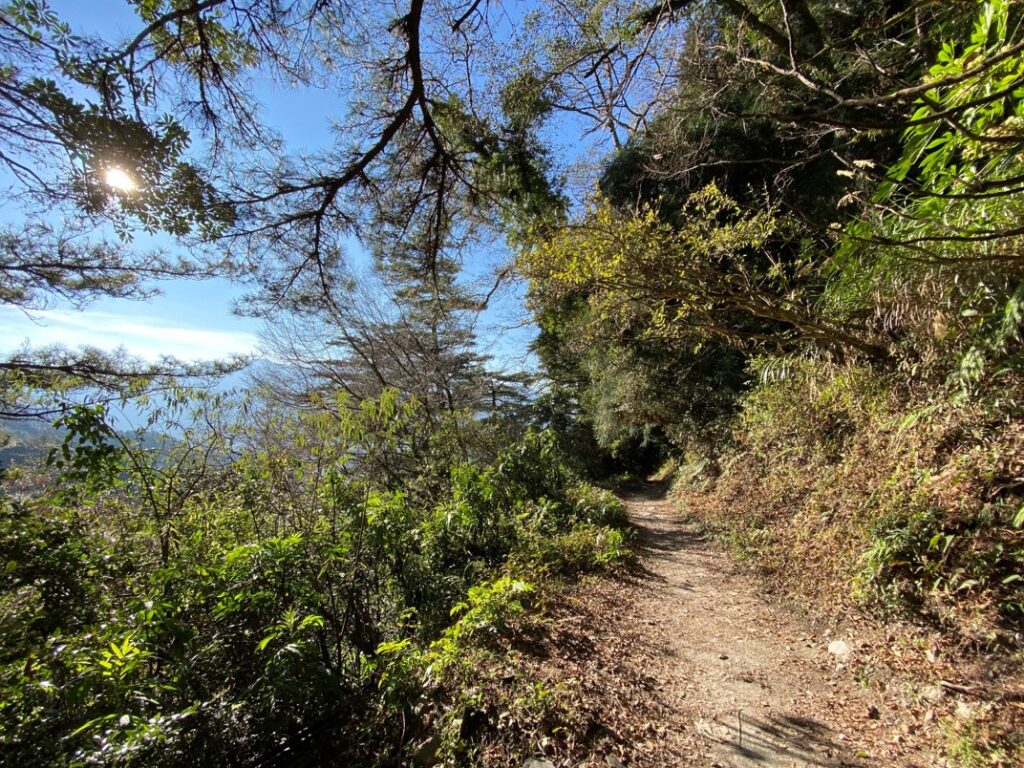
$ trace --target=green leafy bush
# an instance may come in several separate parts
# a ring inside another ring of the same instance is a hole
[[[625,523],[621,505],[609,494],[584,486],[566,466],[550,433],[531,432],[487,465],[456,464],[445,479],[433,477],[443,445],[419,456],[420,411],[389,392],[378,402],[332,413],[268,414],[248,430],[245,451],[207,464],[174,459],[220,443],[208,435],[188,434],[174,450],[156,453],[98,426],[101,410],[67,423],[70,439],[59,491],[28,500],[0,499],[0,612],[6,629],[0,640],[0,746],[5,756],[25,764],[145,766],[252,764],[294,755],[315,764],[374,764],[392,759],[380,744],[402,746],[403,722],[442,658],[452,661],[515,626],[535,588],[516,568],[556,562],[560,573],[614,563],[626,556],[623,535],[612,527]]]

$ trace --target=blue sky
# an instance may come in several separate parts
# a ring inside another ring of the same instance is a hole
[[[145,302],[111,299],[104,299],[92,303],[82,310],[60,303],[45,310],[27,312],[8,306],[0,306],[0,348],[6,351],[26,345],[37,347],[59,344],[74,347],[86,345],[107,349],[122,347],[131,353],[148,360],[156,360],[162,355],[171,355],[184,360],[205,360],[255,352],[257,346],[259,322],[233,315],[230,311],[232,300],[240,294],[239,288],[223,280],[202,281],[166,281],[156,284],[162,294]],[[98,35],[111,39],[124,39],[138,29],[138,20],[124,0],[51,0],[50,6],[78,32]],[[169,238],[141,238],[135,240],[139,248],[161,247],[173,251],[175,246]],[[0,209],[0,218],[15,219],[18,215],[18,207],[5,203]],[[287,98],[282,98],[282,115],[289,116],[297,113],[288,109]]]
[[[28,345],[36,347],[58,344],[74,347],[86,345],[107,349],[122,348],[145,359],[154,360],[165,354],[185,360],[205,360],[257,352],[260,322],[231,314],[231,302],[242,294],[240,288],[224,280],[203,281],[166,281],[157,285],[163,294],[144,302],[106,299],[94,302],[83,310],[59,304],[49,309],[29,313],[7,306],[0,306],[0,352]],[[340,100],[333,92],[285,87],[268,81],[257,84],[256,94],[264,106],[263,119],[283,135],[288,151],[312,151],[330,144],[330,119],[344,117]],[[502,292],[478,325],[481,350],[495,355],[499,364],[510,366],[529,365],[527,346],[535,331],[526,323],[521,286],[514,286]],[[114,39],[129,38],[140,25],[125,0],[51,0],[50,6],[78,32]],[[493,281],[494,248],[487,259],[473,258],[474,268],[466,270],[466,284],[488,290]],[[173,251],[175,245],[169,239],[140,238],[139,247],[154,245]],[[19,215],[16,206],[0,203],[0,218],[13,220]],[[351,255],[357,264],[369,261],[356,247]]]

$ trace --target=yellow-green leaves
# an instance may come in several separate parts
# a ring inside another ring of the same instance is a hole
[[[778,280],[781,274],[777,267],[771,276],[758,263],[773,264],[761,254],[768,240],[781,229],[775,212],[769,205],[755,211],[745,211],[713,183],[691,196],[681,212],[671,212],[678,225],[669,224],[653,206],[631,211],[619,211],[606,200],[597,198],[579,221],[560,230],[519,257],[519,267],[531,280],[531,298],[537,307],[574,293],[586,296],[596,321],[620,325],[642,322],[653,336],[672,337],[693,320],[719,309],[736,309],[737,301],[749,305],[751,296],[761,294],[765,280]]]

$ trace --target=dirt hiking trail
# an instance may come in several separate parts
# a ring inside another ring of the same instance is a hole
[[[662,643],[664,686],[676,692],[680,714],[690,722],[685,759],[703,757],[706,762],[740,767],[825,766],[858,764],[843,713],[850,710],[874,714],[862,690],[842,684],[834,670],[842,663],[781,608],[768,605],[756,587],[725,553],[683,522],[670,504],[650,492],[628,499],[632,519],[638,531],[641,562],[651,576],[649,589],[637,595],[636,611],[653,619]]]
[[[689,768],[760,768],[844,766],[922,768],[943,763],[907,745],[907,728],[876,694],[856,682],[844,661],[848,649],[842,638],[816,633],[783,607],[773,603],[728,552],[681,517],[654,487],[624,496],[637,532],[638,564],[627,577],[587,583],[554,616],[538,672],[549,681],[571,681],[578,696],[580,745],[537,765],[596,766],[685,766]]]

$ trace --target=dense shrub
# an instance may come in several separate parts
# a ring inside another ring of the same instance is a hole
[[[96,479],[97,455],[86,440],[66,458],[80,469],[78,492],[65,481],[58,490],[22,500],[4,499],[0,522],[0,609],[5,629],[0,645],[0,751],[21,765],[272,765],[286,760],[319,765],[394,764],[412,736],[406,725],[429,666],[506,627],[547,567],[563,572],[604,566],[624,557],[621,505],[608,495],[581,485],[558,456],[552,434],[530,433],[487,465],[456,465],[446,479],[418,482],[418,474],[438,470],[432,455],[415,460],[410,436],[418,427],[416,405],[387,399],[354,411],[275,418],[272,443],[253,431],[234,459],[200,467],[149,455],[126,442],[113,449],[102,435],[103,480]],[[142,481],[160,485],[174,504],[149,505],[134,497]],[[365,470],[404,466],[409,493]],[[193,479],[189,493],[175,493],[189,473]]]

